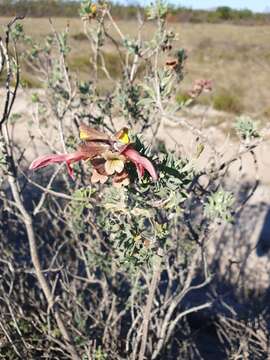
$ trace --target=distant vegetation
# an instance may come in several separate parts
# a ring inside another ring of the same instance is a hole
[[[239,24],[243,23],[246,24],[263,24],[270,23],[270,13],[255,13],[248,9],[243,9],[239,10],[233,9],[227,6],[221,6],[213,10],[195,10],[190,8],[182,7],[171,7],[171,21],[181,21],[197,23],[218,23],[229,22]]]
[[[270,13],[254,13],[248,9],[236,10],[226,6],[219,7],[214,10],[196,10],[186,7],[182,7],[170,6],[170,11],[167,19],[172,22],[176,22],[180,21],[184,22],[201,23],[206,22],[210,23],[229,22],[239,24],[265,24],[270,23]],[[76,17],[78,14],[80,2],[76,1],[56,0],[39,1],[33,0],[0,0],[0,14],[3,16],[11,16],[15,14],[25,14],[31,17],[45,17],[49,16],[66,17]],[[140,7],[135,5],[124,6],[119,4],[114,4],[112,7],[112,14],[119,19],[125,20],[135,18]]]

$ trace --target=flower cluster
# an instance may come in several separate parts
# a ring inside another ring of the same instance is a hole
[[[203,80],[196,80],[193,86],[193,87],[189,93],[190,97],[192,98],[196,98],[204,92],[208,92],[212,90],[212,81],[205,79],[201,79]]]
[[[71,164],[81,160],[90,161],[93,167],[93,173],[91,179],[91,183],[105,183],[111,175],[113,178],[113,184],[116,186],[128,185],[130,181],[130,177],[126,164],[130,162],[136,167],[137,173],[139,178],[144,176],[146,169],[155,182],[158,178],[157,173],[151,161],[134,149],[133,145],[130,140],[127,128],[123,128],[113,136],[111,136],[82,124],[80,127],[80,138],[83,142],[75,152],[70,154],[53,154],[40,157],[32,162],[30,166],[30,170],[35,170],[46,166],[53,163],[60,163],[65,162],[70,175],[74,180],[74,173]]]

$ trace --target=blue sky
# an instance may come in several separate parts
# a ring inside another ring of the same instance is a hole
[[[215,7],[224,5],[229,6],[233,8],[248,8],[254,11],[262,12],[266,10],[270,11],[270,0],[171,0],[167,1],[173,4],[178,5],[195,8],[204,9],[210,9]],[[125,4],[131,4],[135,3],[143,5],[148,4],[152,1],[150,0],[118,0],[118,2]]]

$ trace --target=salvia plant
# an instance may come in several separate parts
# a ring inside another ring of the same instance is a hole
[[[198,350],[194,342],[186,340],[190,331],[185,316],[212,307],[213,301],[202,299],[194,303],[185,300],[188,295],[199,289],[204,289],[212,280],[206,257],[206,242],[214,223],[231,222],[236,211],[236,199],[225,180],[226,171],[235,160],[243,155],[243,151],[225,162],[217,152],[201,128],[185,119],[183,113],[201,93],[212,89],[211,81],[202,79],[191,85],[187,101],[177,102],[174,96],[181,87],[187,55],[186,50],[175,45],[177,36],[166,24],[167,7],[164,1],[158,0],[138,15],[139,25],[136,39],[124,33],[110,13],[110,2],[82,0],[79,14],[89,49],[89,78],[82,78],[70,70],[72,47],[68,29],[58,33],[55,29],[53,21],[48,22],[50,35],[38,41],[24,33],[23,20],[17,17],[8,23],[4,38],[0,39],[1,77],[5,82],[5,103],[0,124],[0,169],[3,180],[0,190],[1,205],[3,209],[1,231],[9,237],[1,245],[1,270],[3,275],[0,281],[1,305],[7,320],[1,327],[7,340],[0,348],[6,359],[31,358],[64,359],[149,359],[196,358]],[[195,140],[189,152],[183,152],[179,146],[169,147],[158,135],[169,125],[183,128],[183,137],[189,131]],[[12,122],[11,112],[14,104],[24,89],[29,99],[31,115]],[[257,138],[257,130],[251,119],[240,118],[235,126],[242,139]],[[25,66],[30,68],[41,89],[29,91],[22,80]],[[16,123],[23,120],[27,131],[28,140],[22,146],[16,142]],[[141,33],[148,22],[157,29],[145,39]],[[108,48],[114,48],[117,60],[113,67],[109,66]],[[210,151],[209,160],[203,168],[196,165],[206,151]],[[245,146],[245,152],[253,152],[253,144]],[[115,77],[115,66],[120,67],[119,76]],[[105,80],[108,90],[101,87]]]

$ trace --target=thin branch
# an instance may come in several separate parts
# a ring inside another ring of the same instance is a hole
[[[161,270],[162,256],[158,255],[153,274],[150,287],[146,305],[143,314],[144,318],[143,319],[143,330],[141,344],[138,360],[143,360],[145,355],[147,340],[149,323],[151,315],[152,304],[153,304],[155,292],[158,284]]]

